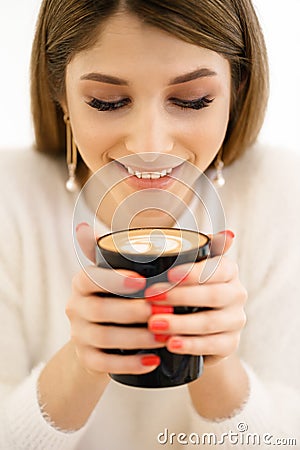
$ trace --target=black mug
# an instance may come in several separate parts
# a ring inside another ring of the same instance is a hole
[[[198,262],[208,257],[210,250],[210,239],[205,234],[190,230],[171,228],[146,228],[136,228],[118,231],[100,237],[97,242],[96,251],[96,258],[97,266],[105,268],[124,269],[135,271],[146,278],[146,288],[130,295],[131,298],[143,298],[145,289],[153,284],[161,282],[168,282],[167,271],[171,268],[180,264]],[[165,348],[126,350],[119,349],[106,350],[107,353],[124,355],[133,354],[155,354],[159,356],[161,361],[159,366],[150,373],[140,375],[122,374],[110,374],[111,378],[120,383],[131,386],[143,388],[161,388],[179,386],[190,382],[196,379],[201,375],[203,368],[203,356],[183,355],[171,353]],[[204,308],[186,307],[174,307],[174,314],[185,314],[200,311]],[[127,325],[113,324],[114,326],[147,327],[147,324],[133,324]],[[99,293],[99,296],[121,297],[119,295]]]

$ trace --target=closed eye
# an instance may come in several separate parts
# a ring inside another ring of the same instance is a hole
[[[131,98],[125,98],[117,101],[111,102],[105,101],[95,98],[94,97],[91,101],[87,102],[89,106],[101,112],[115,111],[127,106],[131,103]],[[185,100],[174,98],[170,98],[169,101],[173,103],[175,106],[179,106],[180,108],[185,110],[188,109],[199,110],[209,106],[215,99],[210,99],[206,97],[202,97],[202,98],[190,100]]]
[[[124,98],[124,99],[112,102],[108,102],[94,98],[89,102],[86,103],[93,108],[103,112],[110,111],[114,111],[124,107],[128,105],[131,101],[129,98]]]
[[[177,106],[181,107],[183,109],[190,109],[199,110],[209,106],[214,100],[215,99],[210,99],[206,97],[202,97],[202,98],[190,100],[185,100],[173,98],[170,99],[171,102]]]

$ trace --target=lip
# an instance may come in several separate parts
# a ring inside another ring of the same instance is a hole
[[[115,160],[117,167],[126,178],[124,180],[127,184],[135,189],[148,189],[152,188],[161,189],[166,189],[172,185],[176,180],[181,170],[184,163],[177,166],[172,170],[171,174],[158,179],[147,179],[139,178],[134,175],[130,175],[127,170],[122,164]]]

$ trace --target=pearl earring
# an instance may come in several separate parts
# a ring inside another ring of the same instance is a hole
[[[220,152],[217,157],[215,164],[216,173],[213,179],[213,181],[214,185],[218,188],[222,188],[225,184],[225,179],[223,173],[224,162],[222,160],[221,152]]]
[[[78,185],[76,181],[77,154],[77,148],[73,138],[70,122],[70,119],[66,113],[64,116],[64,121],[66,125],[66,158],[68,170],[69,177],[66,183],[66,189],[70,192],[74,192],[78,190]]]

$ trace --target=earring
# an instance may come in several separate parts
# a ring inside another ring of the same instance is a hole
[[[225,179],[223,175],[223,171],[224,163],[222,160],[222,156],[220,151],[219,153],[215,164],[216,173],[213,179],[213,182],[216,187],[219,188],[223,187],[225,184]]]
[[[66,125],[66,158],[68,170],[69,177],[66,183],[66,189],[70,192],[74,192],[78,189],[78,185],[76,181],[77,154],[77,148],[73,138],[70,122],[70,119],[66,113],[64,116],[64,121]]]

